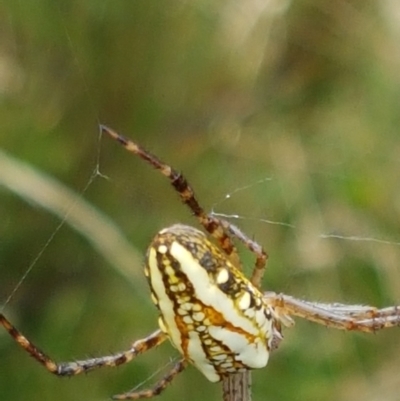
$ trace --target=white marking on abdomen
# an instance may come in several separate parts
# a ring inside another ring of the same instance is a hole
[[[148,256],[148,264],[150,272],[150,276],[151,286],[158,300],[158,305],[161,311],[163,317],[163,321],[165,324],[171,341],[178,350],[183,354],[183,351],[181,347],[181,335],[175,321],[175,314],[172,302],[168,296],[162,279],[162,275],[159,269],[157,261],[156,252],[154,248],[150,248]]]
[[[206,378],[212,382],[216,382],[220,380],[220,377],[217,373],[214,367],[207,358],[207,357],[203,350],[199,336],[194,330],[189,333],[188,354],[191,359],[193,363],[206,377]]]
[[[268,362],[269,353],[266,347],[266,341],[259,338],[256,339],[254,343],[249,344],[246,338],[240,334],[221,327],[213,326],[208,327],[211,336],[215,339],[220,341],[230,349],[232,353],[236,354],[235,359],[240,361],[249,368],[261,368],[266,366]]]
[[[211,281],[206,270],[198,264],[199,263],[187,249],[174,240],[170,248],[170,253],[180,264],[181,269],[193,286],[195,291],[195,296],[204,304],[211,307],[221,313],[228,322],[252,335],[259,335],[259,328],[256,327],[251,320],[237,313],[234,302]]]

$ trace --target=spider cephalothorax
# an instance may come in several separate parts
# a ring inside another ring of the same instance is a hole
[[[138,355],[161,344],[168,338],[180,353],[181,357],[168,373],[151,389],[139,391],[134,390],[112,397],[116,399],[130,399],[149,398],[162,392],[178,373],[191,363],[213,382],[223,379],[229,385],[232,374],[263,367],[267,364],[270,351],[276,348],[281,339],[281,325],[290,326],[294,323],[290,316],[297,316],[330,327],[347,331],[354,330],[373,333],[380,329],[400,326],[400,307],[394,306],[382,309],[358,305],[328,304],[304,301],[287,295],[270,292],[263,293],[259,290],[267,256],[262,247],[229,222],[206,213],[198,202],[190,185],[182,175],[134,142],[123,137],[103,125],[101,129],[124,146],[129,151],[139,156],[168,178],[184,204],[188,206],[203,228],[212,236],[216,243],[211,242],[201,231],[184,225],[177,225],[161,230],[152,241],[147,253],[145,272],[151,288],[152,299],[160,311],[159,324],[160,328],[145,338],[134,342],[128,350],[113,355],[70,362],[56,363],[15,328],[1,312],[0,323],[8,331],[15,341],[49,371],[59,376],[71,376],[106,366],[117,366],[130,361]],[[237,239],[257,256],[251,279],[247,279],[241,271],[241,263],[232,239]],[[239,381],[246,376],[234,375]],[[246,385],[236,387],[246,389]]]

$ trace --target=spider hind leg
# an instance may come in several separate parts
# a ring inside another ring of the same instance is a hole
[[[151,388],[139,391],[133,390],[129,391],[125,393],[112,396],[112,400],[133,400],[147,398],[151,398],[158,395],[162,393],[177,375],[185,369],[188,363],[185,359],[182,359],[177,362],[169,372],[163,377]]]

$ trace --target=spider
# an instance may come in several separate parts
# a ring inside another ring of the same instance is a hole
[[[168,339],[181,355],[170,371],[151,388],[139,391],[133,390],[111,397],[116,400],[150,398],[161,393],[179,373],[192,363],[210,382],[226,381],[239,373],[245,374],[250,370],[266,366],[270,352],[278,346],[282,338],[282,326],[291,327],[294,323],[291,316],[299,317],[329,327],[349,331],[358,331],[373,333],[378,330],[400,325],[400,307],[396,306],[379,309],[369,306],[319,303],[306,301],[283,294],[261,291],[260,286],[268,256],[261,246],[232,224],[211,214],[206,213],[197,200],[193,190],[184,176],[133,141],[125,138],[106,126],[101,126],[101,130],[117,141],[130,152],[145,160],[168,179],[184,204],[188,207],[212,239],[208,239],[202,231],[185,225],[177,224],[159,231],[151,242],[146,255],[144,272],[150,287],[152,299],[159,311],[159,328],[148,336],[133,343],[128,350],[113,355],[69,362],[57,363],[22,334],[4,315],[0,313],[0,323],[18,344],[50,372],[58,376],[72,376],[106,366],[113,367],[129,362],[137,356],[159,345]],[[243,274],[234,239],[243,243],[257,257],[251,278],[246,278]]]

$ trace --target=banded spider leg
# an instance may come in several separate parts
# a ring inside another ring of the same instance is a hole
[[[0,314],[0,323],[7,331],[15,341],[19,345],[37,361],[44,366],[46,370],[58,376],[73,376],[104,367],[115,367],[129,362],[139,355],[151,349],[156,347],[165,341],[167,337],[161,330],[157,330],[145,338],[135,341],[129,349],[112,355],[92,358],[88,359],[68,362],[56,362],[28,339],[2,314]],[[187,363],[184,359],[180,359],[168,373],[163,377],[150,389],[134,392],[129,392],[113,396],[113,399],[129,399],[150,398],[158,394],[164,390],[174,377],[186,367]]]

